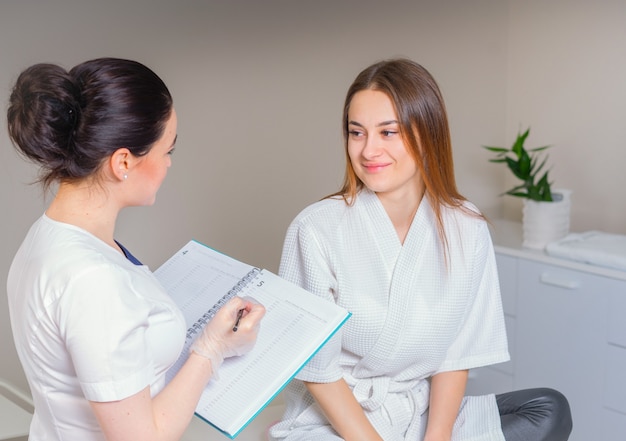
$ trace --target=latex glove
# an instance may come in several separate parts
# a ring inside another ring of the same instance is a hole
[[[217,372],[224,359],[235,356],[239,356],[248,352],[254,347],[260,326],[260,322],[265,313],[265,309],[262,305],[250,298],[234,297],[222,307],[204,328],[202,332],[192,344],[190,349],[197,354],[210,360],[214,377],[217,378]],[[237,327],[237,331],[232,331],[237,320],[239,311],[243,311]]]

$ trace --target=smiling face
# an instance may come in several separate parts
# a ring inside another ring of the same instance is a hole
[[[418,201],[423,193],[424,184],[413,157],[405,146],[395,109],[391,100],[385,93],[374,90],[363,90],[353,95],[348,112],[348,136],[347,145],[350,161],[356,175],[368,189],[377,193],[380,199],[404,200],[408,203]]]

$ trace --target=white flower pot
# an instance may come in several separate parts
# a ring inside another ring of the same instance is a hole
[[[544,249],[548,243],[555,241],[564,237],[569,233],[570,224],[571,190],[559,189],[561,190],[553,190],[553,202],[540,202],[528,199],[524,199],[523,212],[523,246],[527,248],[536,249]]]

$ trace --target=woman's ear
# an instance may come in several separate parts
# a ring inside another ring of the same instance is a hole
[[[120,181],[127,180],[129,172],[132,166],[133,155],[127,148],[123,147],[118,149],[110,156],[109,163],[109,168],[112,175],[116,180]]]

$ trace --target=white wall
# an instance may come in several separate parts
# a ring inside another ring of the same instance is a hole
[[[593,162],[592,153],[606,148],[604,166],[617,168],[612,159],[624,154],[617,141],[625,134],[617,119],[623,116],[624,74],[623,38],[616,40],[624,22],[624,1],[605,7],[561,0],[548,2],[551,13],[544,17],[544,2],[521,0],[313,1],[242,1],[90,0],[5,0],[0,3],[0,95],[5,103],[11,86],[20,71],[34,62],[49,61],[69,67],[92,57],[111,56],[134,58],[147,64],[162,76],[172,91],[179,118],[179,138],[173,166],[154,206],[126,210],[118,225],[118,238],[153,268],[192,237],[250,263],[276,270],[286,226],[302,207],[337,189],[343,174],[340,119],[344,93],[357,72],[373,62],[393,56],[408,56],[420,62],[437,77],[449,108],[458,182],[462,192],[490,215],[518,216],[498,194],[505,189],[505,171],[490,163],[480,145],[511,142],[520,123],[534,127],[530,142],[554,143],[555,178],[575,190],[573,225],[591,225],[626,233],[626,207],[608,202],[599,206],[607,215],[585,211],[606,186],[617,189],[624,175],[606,173],[600,164],[595,170],[603,183],[590,176],[584,186],[576,169]],[[39,189],[25,185],[33,177],[34,169],[17,157],[4,131],[0,135],[0,203],[6,208],[3,224],[4,247],[0,251],[0,283],[4,286],[10,261],[29,225],[46,208]],[[26,387],[11,339],[5,300],[0,305],[0,376]],[[544,85],[531,93],[518,89],[540,83],[542,77],[558,79],[567,102],[552,97],[548,107],[540,103],[552,91]],[[575,19],[588,11],[597,11],[588,31],[594,43],[580,46]],[[580,108],[594,107],[570,125],[573,115],[571,92]],[[547,46],[541,43],[554,30],[564,34]],[[595,65],[605,59],[612,60],[612,70]]]

